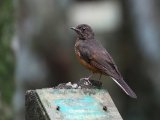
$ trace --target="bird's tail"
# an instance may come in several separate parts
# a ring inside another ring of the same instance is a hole
[[[123,78],[116,80],[115,78],[111,77],[121,88],[126,94],[133,98],[137,98],[136,94],[135,93],[127,84],[123,79]]]

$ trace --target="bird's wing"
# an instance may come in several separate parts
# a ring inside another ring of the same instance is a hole
[[[98,53],[94,54],[94,55],[91,61],[91,64],[96,67],[103,71],[105,71],[105,73],[109,75],[121,88],[126,94],[133,98],[137,98],[136,94],[133,91],[127,84],[123,79],[123,78],[120,73],[116,65],[110,55],[106,50],[101,50],[103,51],[98,51]],[[95,52],[97,52],[96,50]]]
[[[133,98],[136,98],[137,97],[135,93],[133,91],[127,84],[123,79],[123,78],[120,73],[115,63],[109,53],[103,48],[97,48],[96,50],[95,47],[89,47],[87,46],[88,47],[82,46],[84,47],[79,49],[80,51],[81,57],[87,62],[93,66],[97,68],[103,73],[109,75],[121,88],[126,94]],[[95,48],[93,49],[91,48]]]
[[[95,46],[90,46],[82,45],[84,46],[79,46],[78,49],[80,53],[81,59],[82,57],[85,61],[93,66],[95,66],[97,68],[103,73],[115,78],[115,79],[119,79],[117,78],[121,77],[121,75],[116,66],[112,58],[107,51],[103,48],[102,48]]]

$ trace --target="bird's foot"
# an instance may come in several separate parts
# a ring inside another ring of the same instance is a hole
[[[86,85],[92,85],[92,82],[91,84],[90,79],[93,75],[92,73],[90,76],[85,78],[81,78],[80,81],[84,80],[87,81],[83,83]]]
[[[90,77],[86,77],[88,78],[81,78],[80,81],[85,80],[84,84],[88,85],[92,85],[92,83],[90,81]]]

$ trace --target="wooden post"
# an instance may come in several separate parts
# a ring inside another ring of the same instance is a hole
[[[26,120],[55,120],[122,120],[122,118],[119,113],[111,98],[109,94],[106,90],[102,89],[92,88],[86,88],[86,86],[91,87],[91,85],[90,85],[86,82],[83,86],[78,84],[73,84],[69,83],[65,84],[62,84],[55,88],[50,88],[35,90],[30,90],[26,92]],[[64,89],[64,88],[68,87],[69,89]],[[69,87],[73,88],[71,90]]]

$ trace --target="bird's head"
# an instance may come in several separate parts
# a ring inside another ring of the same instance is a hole
[[[91,27],[89,25],[83,24],[81,24],[76,27],[71,27],[71,29],[72,29],[77,33],[78,37],[82,40],[93,39],[94,38],[94,34]]]

